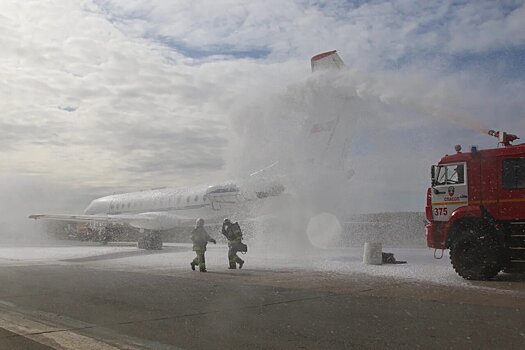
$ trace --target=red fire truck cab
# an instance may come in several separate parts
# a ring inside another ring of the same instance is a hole
[[[517,145],[510,144],[518,138],[514,135],[490,130],[488,134],[498,137],[502,147],[480,151],[474,146],[469,152],[461,153],[461,146],[456,146],[456,154],[444,156],[437,165],[432,166],[431,185],[427,192],[426,217],[427,221],[426,230],[427,246],[436,249],[449,249],[452,266],[459,275],[467,279],[488,279],[494,277],[502,270],[506,272],[525,272],[525,144]]]

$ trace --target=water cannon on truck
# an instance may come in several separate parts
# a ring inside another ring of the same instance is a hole
[[[473,146],[469,152],[462,152],[459,145],[455,147],[457,153],[444,156],[437,164],[431,167],[431,187],[427,189],[426,208],[426,232],[427,246],[436,250],[450,249],[450,260],[455,271],[465,279],[484,280],[495,277],[500,271],[509,272],[525,272],[525,144],[512,145],[519,138],[515,135],[489,129],[488,134],[497,138],[503,147],[481,150]]]
[[[498,138],[499,142],[499,144],[501,144],[505,146],[511,146],[514,141],[520,138],[513,134],[509,134],[505,132],[496,131],[492,130],[488,130],[488,135]]]

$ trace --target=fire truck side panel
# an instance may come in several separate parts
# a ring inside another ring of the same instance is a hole
[[[495,166],[495,161],[494,157],[483,157],[481,161],[481,198],[480,202],[473,202],[474,205],[482,205],[491,217],[496,218],[499,210],[498,205],[500,175],[500,171],[498,171],[498,166]]]
[[[468,174],[468,191],[469,205],[474,205],[477,204],[478,206],[482,198],[481,191],[482,172],[481,169],[481,161],[480,157],[468,157],[471,158],[467,161],[468,167],[470,170]]]
[[[498,220],[509,221],[525,221],[525,182],[515,182],[514,179],[519,177],[516,172],[521,171],[521,176],[525,171],[525,158],[509,157],[504,157],[499,159],[498,166],[500,170],[499,192],[498,215]]]

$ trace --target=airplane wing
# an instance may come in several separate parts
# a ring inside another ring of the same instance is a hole
[[[134,214],[96,215],[78,215],[56,214],[40,214],[30,215],[29,218],[37,220],[41,219],[70,222],[89,222],[122,224],[126,224],[137,228],[153,230],[167,230],[175,227],[184,226],[189,226],[194,224],[194,218],[185,217],[169,213],[149,212],[144,213]]]
[[[36,220],[40,219],[61,221],[74,222],[96,222],[119,223],[124,224],[131,220],[135,220],[139,219],[137,215],[78,215],[56,214],[36,214],[28,216],[30,219],[34,219]],[[151,218],[141,217],[140,220],[152,220]]]

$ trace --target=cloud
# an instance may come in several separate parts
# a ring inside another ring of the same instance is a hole
[[[206,182],[229,176],[228,165],[238,160],[231,149],[239,130],[251,125],[241,113],[267,115],[273,96],[286,96],[286,91],[309,76],[309,57],[324,50],[338,49],[351,71],[353,89],[376,100],[377,118],[362,118],[357,125],[354,156],[380,160],[381,153],[395,147],[405,153],[420,149],[421,162],[403,165],[403,174],[417,173],[421,164],[433,162],[460,138],[464,143],[471,139],[482,145],[492,145],[467,129],[476,125],[499,128],[525,134],[522,123],[525,97],[525,71],[522,60],[525,44],[525,5],[519,1],[495,2],[421,1],[290,1],[208,0],[196,2],[155,0],[84,0],[80,2],[56,1],[3,1],[0,5],[0,35],[2,74],[0,81],[0,170],[7,173],[40,174],[60,181],[98,187],[138,187]],[[363,133],[377,135],[384,147],[378,149]],[[425,140],[411,135],[426,134]]]
[[[138,172],[150,171],[155,159],[164,166],[153,166],[164,175],[188,175],[198,162],[207,172],[212,168],[220,170],[222,161],[219,153],[209,150],[224,147],[225,140],[213,114],[205,111],[207,92],[203,89],[194,87],[193,78],[187,68],[174,66],[156,50],[155,44],[128,37],[119,31],[87,1],[78,9],[68,2],[40,2],[42,3],[3,4],[2,27],[8,29],[2,41],[7,49],[5,53],[5,78],[1,85],[7,105],[3,109],[1,123],[2,149],[16,151],[6,158],[12,161],[9,167],[18,171],[26,170],[27,162],[14,156],[39,155],[46,159],[38,166],[45,172],[44,162],[49,163],[48,174],[67,178],[73,165],[66,162],[71,161],[84,171],[86,175],[70,180],[91,183],[105,171],[110,173],[113,168],[134,169]],[[117,181],[102,178],[98,183]],[[118,180],[127,181],[123,174]]]
[[[0,177],[0,212],[0,242],[33,244],[37,242],[43,242],[48,239],[43,223],[27,219],[30,214],[47,212],[52,213],[80,213],[93,197],[94,193],[87,193],[80,187],[64,185],[41,176],[16,174],[16,176],[2,175]]]
[[[240,51],[260,52],[253,57],[266,57],[276,59],[304,57],[325,49],[338,48],[349,59],[361,63],[360,56],[376,57],[372,64],[397,60],[420,54],[427,56],[467,52],[478,52],[504,49],[525,44],[525,35],[522,29],[524,10],[523,3],[512,1],[505,2],[481,1],[476,2],[430,1],[423,3],[415,1],[392,2],[388,1],[361,2],[339,1],[322,2],[312,1],[267,1],[263,3],[243,0],[227,1],[201,1],[197,4],[180,1],[136,1],[132,3],[117,0],[97,2],[102,10],[119,27],[143,37],[163,43],[190,57],[196,57]]]

